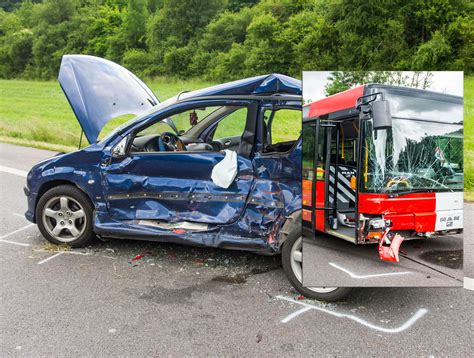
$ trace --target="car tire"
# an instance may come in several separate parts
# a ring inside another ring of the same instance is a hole
[[[75,187],[70,185],[61,185],[48,190],[39,200],[36,209],[36,221],[41,234],[50,242],[57,245],[66,244],[72,247],[83,247],[91,243],[96,237],[93,231],[93,214],[94,208],[88,197],[82,191]]]
[[[282,263],[284,271],[288,279],[294,288],[305,297],[322,301],[331,302],[340,300],[347,296],[351,292],[352,288],[348,287],[304,287],[302,284],[302,243],[301,220],[291,225],[290,230],[283,244],[282,253]],[[301,261],[295,260],[295,255],[299,260]],[[299,263],[300,268],[297,267]]]

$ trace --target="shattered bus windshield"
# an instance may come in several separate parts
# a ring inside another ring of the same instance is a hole
[[[361,191],[367,192],[384,193],[419,191],[452,191],[463,190],[463,122],[462,102],[452,100],[444,101],[422,98],[388,94],[393,117],[392,128],[381,130],[373,130],[372,119],[364,121],[364,138],[362,144],[362,182]]]

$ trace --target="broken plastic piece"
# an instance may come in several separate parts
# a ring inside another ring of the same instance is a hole
[[[155,255],[151,252],[149,251],[145,251],[143,252],[142,252],[131,259],[130,262],[136,261],[141,259],[147,256],[153,256]]]
[[[225,157],[217,164],[213,168],[211,176],[212,181],[218,186],[227,189],[231,185],[235,178],[237,174],[238,169],[237,160],[237,155],[235,151],[225,150]]]
[[[388,230],[385,234],[380,240],[378,248],[379,254],[380,259],[384,261],[399,262],[399,254],[398,256],[400,246],[404,239],[405,238],[398,234],[397,233],[394,237],[391,242],[387,237]],[[384,242],[390,244],[390,246],[384,246]]]
[[[143,256],[139,254],[137,255],[133,258],[132,257],[131,261],[136,261],[142,259],[143,257]]]

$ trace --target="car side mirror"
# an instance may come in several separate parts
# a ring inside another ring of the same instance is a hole
[[[373,122],[373,130],[383,129],[387,129],[392,127],[392,118],[390,108],[389,101],[385,100],[378,101],[374,101],[371,105],[372,114]]]
[[[112,156],[117,158],[124,157],[126,154],[127,145],[129,137],[130,136],[125,136],[112,150]]]

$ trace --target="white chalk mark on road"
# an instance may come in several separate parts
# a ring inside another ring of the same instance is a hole
[[[62,250],[60,251],[54,251],[56,252],[68,254],[73,254],[86,256],[90,255],[90,253],[86,253],[74,251],[68,251]],[[39,250],[35,250],[33,251],[40,252],[52,252],[48,250],[37,249]]]
[[[38,265],[44,264],[45,263],[63,254],[65,252],[57,252],[57,253],[45,259],[38,262]]]
[[[305,307],[291,314],[286,317],[280,322],[285,323],[286,323],[293,319],[294,318],[314,308],[311,307]]]
[[[27,229],[35,225],[35,224],[31,223],[33,224],[29,224],[18,229],[2,236],[0,236],[0,241],[2,241],[6,242],[8,241],[2,239],[6,239],[4,238],[14,235],[19,232]],[[9,241],[7,242],[11,244],[12,242],[13,241]],[[27,244],[22,244],[25,245]],[[27,246],[29,246],[28,244]]]
[[[0,243],[5,243],[21,246],[27,247],[31,245],[30,244],[14,242],[12,241],[0,239]]]
[[[21,170],[13,168],[2,166],[0,164],[0,172],[2,172],[19,176],[26,178],[28,173],[28,172]]]
[[[12,213],[12,215],[19,217],[20,217],[26,220],[25,215],[23,214],[16,213]]]
[[[464,277],[464,287],[465,289],[474,290],[474,278]]]
[[[385,273],[379,274],[359,275],[353,273],[347,269],[344,268],[338,265],[333,263],[329,263],[329,265],[346,273],[353,278],[358,279],[364,279],[378,277],[390,276],[399,275],[410,274],[413,272],[405,272],[407,271],[401,272]]]
[[[354,321],[371,329],[386,333],[399,333],[404,331],[409,328],[417,321],[427,313],[428,313],[428,310],[424,308],[419,309],[413,316],[400,326],[395,328],[387,328],[378,326],[368,322],[361,318],[354,315],[336,312],[304,302],[298,301],[291,298],[286,297],[282,296],[277,296],[276,298],[300,305],[305,307],[308,311],[312,309],[332,315],[339,318],[346,318]],[[301,309],[296,312],[289,315],[282,320],[281,321],[282,323],[286,323],[302,313],[303,313]],[[295,313],[299,313],[296,316]]]
[[[91,254],[88,253],[86,253],[71,251],[56,251],[55,254],[49,257],[38,262],[39,265],[43,264],[63,254],[73,254],[86,256]],[[35,250],[33,251],[40,252],[49,252],[51,251],[43,250]]]

